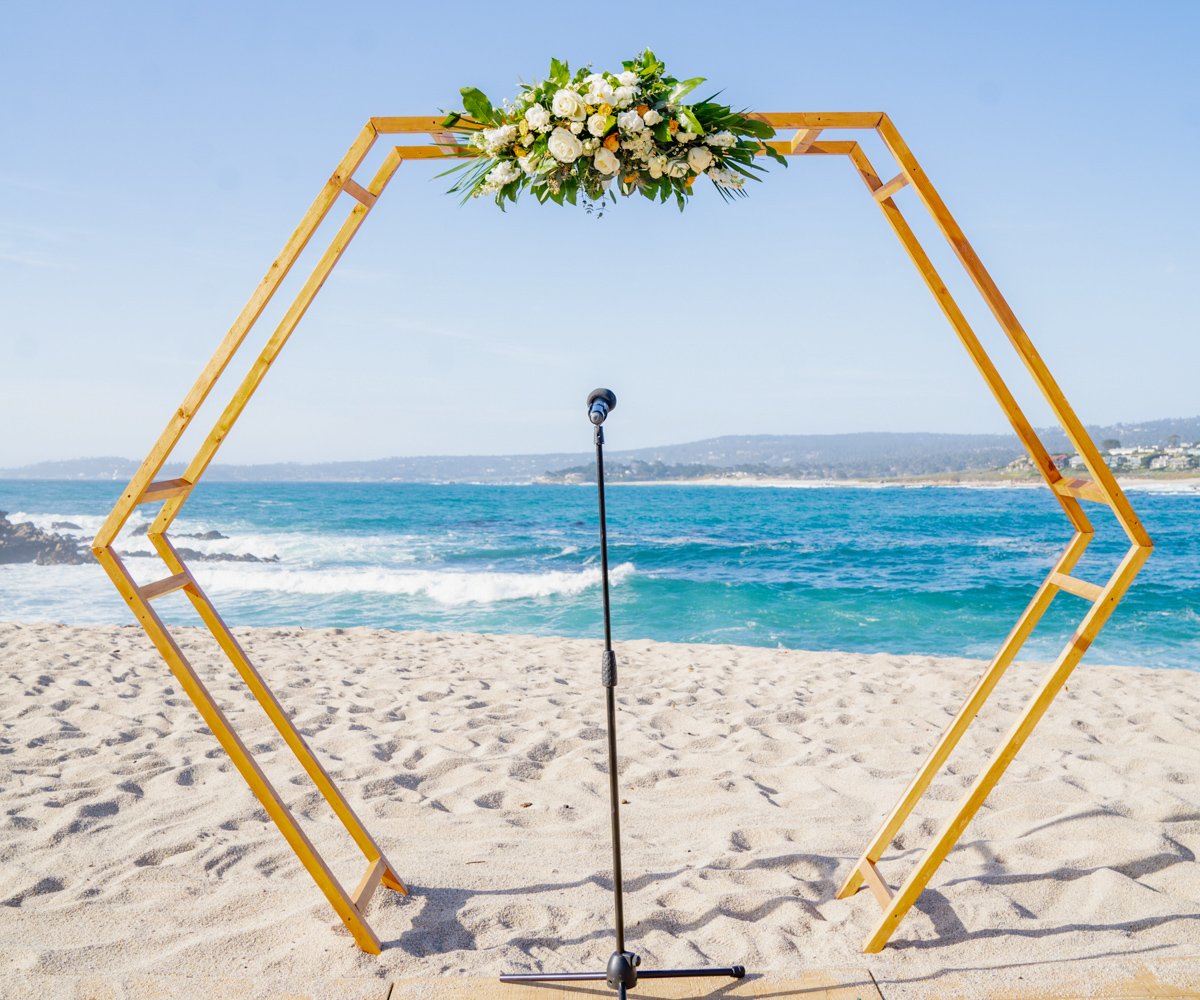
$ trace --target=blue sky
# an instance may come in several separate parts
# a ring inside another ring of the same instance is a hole
[[[0,466],[88,455],[142,456],[360,126],[371,115],[431,113],[454,105],[460,85],[476,84],[497,99],[544,71],[551,55],[608,67],[650,44],[678,77],[705,75],[733,104],[766,111],[889,111],[1087,422],[1133,420],[1200,413],[1200,344],[1196,304],[1200,95],[1194,52],[1200,9],[1196,3],[814,3],[681,5],[113,3],[9,5],[0,50]],[[501,214],[485,201],[459,208],[429,166],[406,164],[375,210],[220,456],[223,461],[320,460],[404,454],[520,452],[587,448],[583,398],[594,385],[612,385],[622,404],[608,440],[629,447],[733,433],[1004,429],[1003,419],[848,163],[809,159],[778,170],[733,207],[703,189],[687,212],[628,201],[597,219],[533,202]],[[1021,378],[1006,345],[927,224],[918,227],[1005,372]],[[1036,423],[1050,422],[1027,384],[1017,384]],[[899,202],[916,224],[919,208],[910,191]]]

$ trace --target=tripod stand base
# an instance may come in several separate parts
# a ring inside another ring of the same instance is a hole
[[[625,1000],[627,990],[633,987],[641,979],[720,977],[740,979],[746,975],[745,967],[738,965],[725,967],[657,970],[639,970],[640,958],[631,952],[614,952],[610,958],[606,972],[583,972],[502,974],[498,980],[503,983],[605,981],[617,991],[619,1000]]]

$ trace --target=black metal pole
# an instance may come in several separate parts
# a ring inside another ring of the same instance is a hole
[[[744,977],[746,968],[739,965],[716,968],[654,970],[639,970],[641,958],[625,950],[625,933],[623,905],[623,883],[620,832],[620,799],[617,764],[615,690],[617,679],[616,658],[612,646],[603,450],[604,436],[601,425],[611,409],[616,406],[616,396],[608,389],[597,389],[588,398],[589,418],[595,426],[595,436],[604,631],[604,647],[602,661],[602,683],[606,690],[608,761],[615,914],[616,949],[609,959],[605,972],[521,973],[502,974],[499,981],[507,983],[570,981],[605,981],[617,994],[617,1000],[626,1000],[628,990],[636,986],[639,978]]]
[[[625,952],[623,898],[623,885],[619,811],[620,803],[617,770],[615,691],[617,676],[615,654],[612,648],[609,572],[607,539],[603,447],[604,437],[602,426],[596,425],[595,432],[597,483],[605,650],[602,656],[602,679],[606,692],[608,761],[614,890],[616,952]]]

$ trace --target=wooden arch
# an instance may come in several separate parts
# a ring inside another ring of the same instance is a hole
[[[886,943],[1046,711],[1152,551],[1152,543],[1109,468],[1013,312],[887,114],[873,113],[776,113],[755,115],[790,136],[769,143],[776,151],[789,156],[844,156],[849,160],[904,247],[1058,502],[1074,533],[968,698],[846,878],[837,897],[848,897],[866,884],[884,911],[863,949],[875,953]],[[471,154],[455,136],[444,132],[439,116],[371,118],[330,177],[157,440],[93,541],[93,552],[224,749],[363,950],[377,954],[381,946],[363,913],[379,884],[405,894],[404,884],[250,661],[166,534],[270,367],[402,162]],[[182,590],[364,855],[368,865],[356,889],[348,893],[327,866],[229,722],[153,608],[154,599]],[[1063,591],[1086,604],[1084,616],[1037,691],[926,853],[896,891],[888,886],[876,865],[1054,598]],[[1087,468],[1087,479],[1063,476],[1018,404],[896,204],[896,193],[911,186],[994,316]],[[343,194],[353,202],[350,212],[180,478],[155,480],[181,437],[316,230]],[[1131,546],[1107,582],[1093,584],[1071,574],[1095,532],[1080,501],[1108,505],[1127,536]],[[157,582],[139,586],[113,547],[117,537],[136,506],[163,503],[147,534],[168,572]],[[369,182],[362,183],[353,176],[381,135],[428,135],[433,144],[393,146]],[[895,162],[896,175],[883,181],[853,133],[875,131]]]

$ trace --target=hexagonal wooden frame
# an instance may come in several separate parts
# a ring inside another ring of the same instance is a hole
[[[883,113],[782,113],[756,115],[790,137],[771,141],[772,148],[788,156],[845,156],[857,171],[955,331],[1075,532],[961,709],[846,878],[837,896],[847,897],[866,884],[884,912],[863,950],[881,950],[1056,696],[1151,552],[1152,543],[1119,485],[1014,314],[890,119]],[[363,950],[378,954],[380,944],[363,914],[379,884],[404,893],[403,883],[263,680],[165,534],[323,284],[402,161],[471,154],[432,117],[371,118],[327,182],[158,439],[94,539],[93,552],[224,749]],[[315,849],[151,606],[156,597],[182,590],[367,859],[368,866],[354,893],[347,893]],[[1089,609],[1035,694],[932,845],[897,891],[889,887],[875,866],[1056,595],[1062,591],[1084,600]],[[1006,385],[895,202],[895,194],[911,186],[983,298],[1084,463],[1089,478],[1064,478]],[[155,480],[198,410],[316,230],[343,193],[355,204],[180,479]],[[1111,577],[1100,585],[1070,575],[1095,533],[1080,501],[1109,506],[1132,544]],[[163,503],[147,534],[169,573],[157,582],[138,586],[113,547],[117,536],[138,504]],[[426,134],[434,144],[394,146],[365,187],[353,176],[380,135]],[[883,182],[858,140],[821,138],[825,132],[849,133],[874,130],[897,164],[897,175]]]

